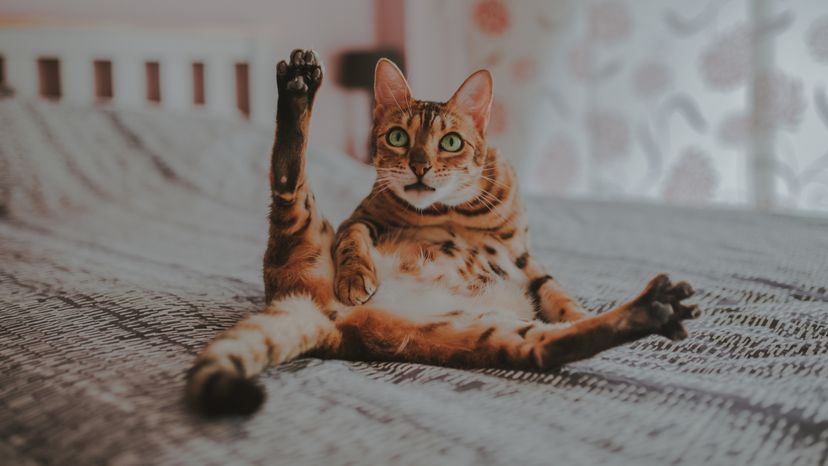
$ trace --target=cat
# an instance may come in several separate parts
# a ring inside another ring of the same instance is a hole
[[[305,154],[314,100],[323,79],[323,65],[314,51],[296,50],[276,67],[278,95],[275,142],[272,151],[270,229],[263,270],[267,308],[235,325],[205,348],[187,375],[187,397],[197,409],[208,415],[253,414],[264,400],[264,391],[250,379],[268,367],[305,355],[353,360],[401,361],[466,368],[495,367],[543,371],[655,333],[676,341],[688,336],[681,321],[699,316],[698,306],[681,303],[694,292],[687,282],[673,283],[666,274],[656,275],[636,298],[603,314],[590,317],[529,252],[528,227],[512,168],[485,140],[494,86],[489,71],[472,73],[446,103],[415,100],[402,73],[393,62],[382,58],[375,67],[372,157],[377,176],[371,192],[337,231],[317,212],[316,201],[305,175]]]

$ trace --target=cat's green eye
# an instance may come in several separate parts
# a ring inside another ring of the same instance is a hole
[[[408,135],[402,128],[393,128],[387,133],[386,137],[388,144],[394,147],[403,147],[408,145],[409,139]]]
[[[456,152],[463,148],[463,141],[461,137],[456,133],[452,132],[443,136],[440,142],[440,148],[445,151],[450,152]]]

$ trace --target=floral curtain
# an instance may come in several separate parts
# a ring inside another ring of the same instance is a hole
[[[644,198],[678,204],[720,203],[767,208],[790,208],[828,212],[828,1],[712,0],[693,2],[678,0],[587,0],[551,1],[464,0],[460,5],[434,0],[432,6],[444,40],[452,38],[464,44],[466,69],[486,67],[494,71],[496,94],[490,126],[490,137],[521,171],[524,188],[535,193],[603,198]],[[449,21],[449,10],[459,8],[463,21]],[[410,36],[410,47],[416,47],[416,36]]]

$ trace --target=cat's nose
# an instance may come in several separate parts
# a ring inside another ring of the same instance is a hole
[[[430,163],[426,162],[414,161],[409,162],[409,166],[413,173],[419,178],[421,178],[432,168]]]

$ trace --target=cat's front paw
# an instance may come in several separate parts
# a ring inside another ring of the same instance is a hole
[[[689,319],[695,319],[701,314],[697,305],[686,305],[681,302],[693,295],[694,289],[686,282],[672,283],[666,274],[659,274],[651,280],[640,295],[628,304],[627,311],[623,322],[627,329],[636,332],[643,331],[661,335],[675,341],[687,338],[687,332],[682,322]]]
[[[277,65],[277,86],[280,93],[292,93],[300,95],[307,95],[312,98],[315,94],[321,84],[323,77],[323,68],[321,60],[318,54],[312,50],[305,50],[297,49],[292,52],[288,61],[281,60]]]
[[[337,271],[335,278],[335,293],[338,300],[343,303],[349,305],[360,305],[366,303],[374,294],[378,287],[378,282],[375,271],[369,265],[361,264],[357,266],[352,265],[345,269]]]

